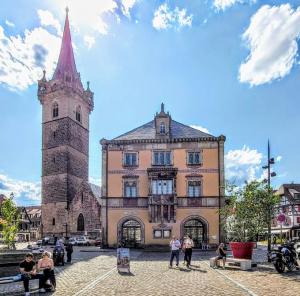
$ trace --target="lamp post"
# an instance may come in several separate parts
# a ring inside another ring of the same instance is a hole
[[[275,172],[271,172],[271,165],[275,165],[275,161],[273,157],[271,159],[270,152],[270,143],[268,139],[268,160],[267,165],[266,165],[261,168],[266,169],[267,169],[267,179],[263,180],[268,183],[268,187],[269,195],[271,192],[271,177],[275,177],[276,175],[276,173]],[[271,223],[272,209],[269,205],[268,214],[268,254],[271,250]],[[270,260],[269,258],[268,256],[268,260]]]

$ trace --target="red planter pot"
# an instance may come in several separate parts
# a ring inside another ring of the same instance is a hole
[[[252,259],[253,247],[254,249],[255,243],[253,242],[229,242],[233,255],[234,258],[245,259]]]

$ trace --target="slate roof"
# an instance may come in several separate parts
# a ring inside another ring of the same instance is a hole
[[[88,183],[93,194],[96,199],[97,199],[98,203],[102,204],[101,203],[101,187],[97,185],[90,183]]]
[[[141,126],[119,136],[112,140],[141,140],[156,139],[155,120],[153,120]],[[211,137],[215,137],[199,130],[178,122],[174,120],[171,120],[171,139],[184,138],[194,138]]]

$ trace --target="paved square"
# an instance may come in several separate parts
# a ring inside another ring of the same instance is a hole
[[[287,295],[299,295],[300,287],[300,271],[279,275],[269,263],[262,263],[251,271],[242,271],[234,267],[229,267],[225,270],[221,269],[214,270],[209,267],[208,258],[215,254],[211,252],[194,252],[192,266],[190,270],[181,263],[179,268],[168,269],[169,253],[137,251],[131,251],[131,275],[119,274],[116,269],[116,250],[102,252],[96,251],[92,252],[93,248],[85,249],[91,252],[81,252],[84,250],[77,247],[74,253],[74,262],[70,265],[56,268],[57,278],[57,291],[52,295],[72,295],[81,296],[85,295],[114,296],[124,295],[133,296],[151,296],[194,295]],[[0,295],[22,295],[22,284],[0,285]],[[33,286],[37,288],[37,281]],[[39,293],[32,293],[33,296]]]

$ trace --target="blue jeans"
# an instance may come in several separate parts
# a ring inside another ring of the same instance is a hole
[[[171,251],[170,266],[172,266],[174,257],[176,257],[176,266],[180,265],[179,264],[179,250],[173,250]]]

